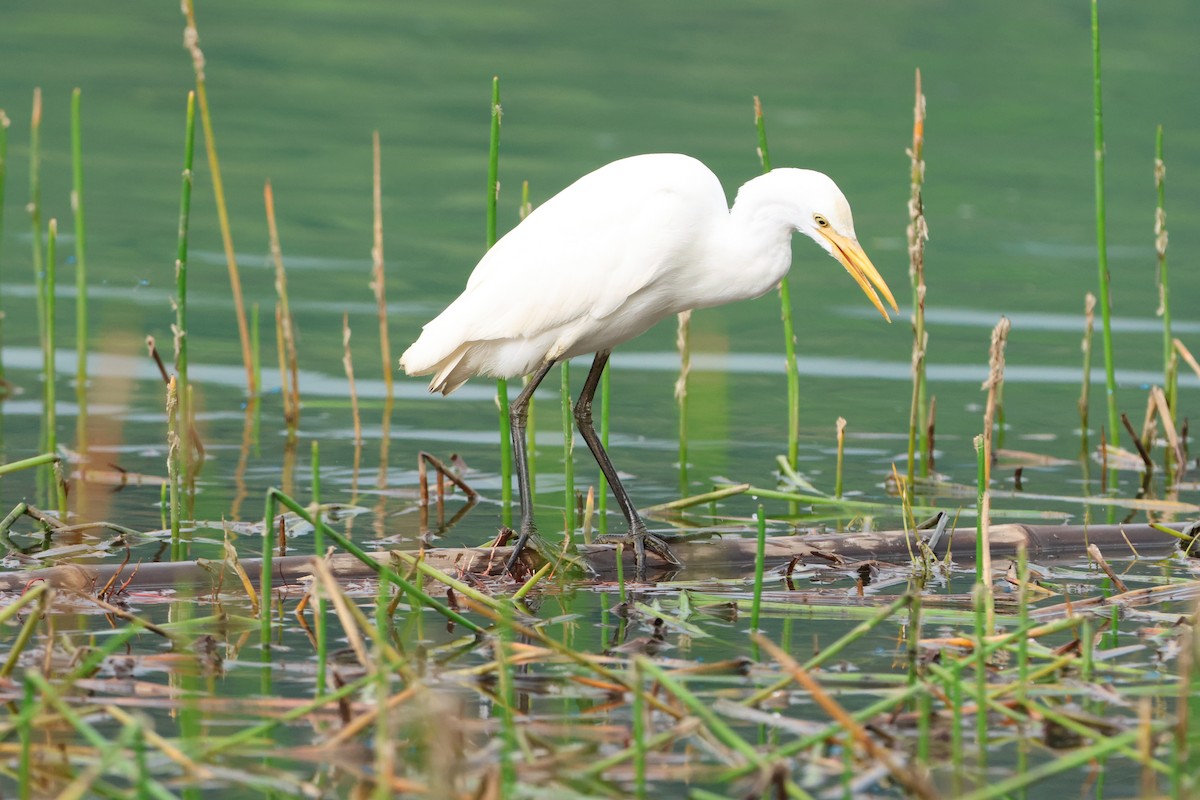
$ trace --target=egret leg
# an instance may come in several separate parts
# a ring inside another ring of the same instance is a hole
[[[510,571],[517,561],[528,540],[536,531],[530,485],[526,439],[526,434],[529,402],[536,388],[554,365],[554,361],[547,361],[534,373],[510,407],[510,425],[517,476],[521,516],[520,530],[511,555],[504,568]]]
[[[629,526],[629,532],[626,538],[633,542],[636,569],[639,579],[645,575],[646,547],[673,566],[683,566],[663,540],[649,533],[636,510],[598,436],[592,422],[592,401],[611,351],[598,351],[573,410],[577,426],[613,492]]]

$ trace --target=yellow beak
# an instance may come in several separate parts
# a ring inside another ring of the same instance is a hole
[[[832,254],[847,270],[881,314],[890,322],[890,317],[875,289],[882,294],[894,311],[898,312],[898,306],[889,288],[856,239],[843,236],[827,228],[818,228],[819,232],[832,244]]]

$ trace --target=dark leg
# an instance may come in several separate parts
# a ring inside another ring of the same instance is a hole
[[[636,568],[639,579],[645,575],[645,551],[647,546],[667,562],[675,566],[683,566],[661,539],[648,533],[622,483],[593,426],[591,406],[594,395],[609,357],[610,351],[599,351],[596,355],[574,410],[577,427],[592,453],[613,492],[629,526],[628,540],[633,542]]]
[[[510,421],[512,441],[517,474],[521,515],[520,531],[512,553],[505,566],[506,570],[511,570],[517,561],[530,536],[535,533],[535,528],[528,467],[526,440],[526,433],[529,401],[537,387],[555,363],[549,360],[537,369],[510,408]]]

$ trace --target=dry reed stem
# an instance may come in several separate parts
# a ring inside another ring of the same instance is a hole
[[[284,383],[281,389],[285,397],[285,417],[291,429],[299,424],[300,396],[298,378],[298,360],[294,319],[290,312],[286,278],[277,226],[272,187],[269,178],[264,184],[264,201],[268,225],[269,247],[275,269],[275,286],[278,302],[276,313],[279,331],[286,354],[286,372],[284,368],[284,352],[280,352],[281,374]]]
[[[1125,593],[1128,591],[1128,587],[1113,570],[1104,557],[1099,547],[1094,544],[1089,544],[1087,548],[1088,557],[1092,560],[1102,569],[1118,592]]]
[[[199,104],[201,119],[210,171],[235,309],[244,364],[246,370],[248,391],[251,396],[256,395],[259,388],[256,384],[249,334],[240,279],[232,237],[210,113],[207,99],[204,56],[199,46],[198,30],[196,25],[193,0],[182,0],[182,10],[186,20],[184,34],[184,46],[192,58],[196,84],[196,98]]]
[[[377,129],[372,136],[373,166],[373,224],[372,228],[373,240],[371,251],[372,263],[372,277],[369,286],[373,293],[377,304],[382,365],[387,398],[391,400],[394,394],[386,297],[383,233],[381,173],[381,149],[379,133]]]
[[[327,564],[323,558],[314,558],[312,564],[314,579],[309,590],[323,591],[331,601],[341,624],[348,644],[359,663],[364,669],[371,670],[373,662],[366,648],[358,622],[351,613],[343,590],[330,571]]]
[[[357,474],[357,467],[362,445],[362,432],[360,412],[350,344],[351,338],[351,329],[348,322],[348,313],[344,311],[342,328],[343,364],[348,382],[355,442],[355,474]]]
[[[991,504],[990,483],[993,454],[992,442],[999,395],[1003,384],[1005,360],[1004,351],[1011,324],[1006,317],[1001,317],[992,334],[989,356],[989,374],[981,388],[987,391],[987,400],[984,419],[983,444],[984,466],[983,497],[980,526],[982,560],[979,572],[983,577],[987,615],[987,626],[990,631],[994,623],[994,601],[991,582],[990,516]]]
[[[1173,338],[1173,345],[1176,351],[1184,360],[1195,373],[1200,378],[1200,364],[1190,351],[1179,338]]]

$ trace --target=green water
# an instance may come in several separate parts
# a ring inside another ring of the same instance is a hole
[[[938,401],[938,469],[956,482],[973,483],[989,332],[1002,314],[1014,320],[1008,351],[1006,446],[1069,459],[1077,457],[1083,294],[1096,290],[1090,44],[1086,3],[691,3],[685,4],[199,2],[198,22],[233,232],[247,299],[262,308],[265,399],[246,452],[243,486],[235,479],[243,438],[244,380],[207,163],[199,152],[191,228],[191,351],[203,437],[211,450],[195,505],[197,519],[255,518],[264,488],[290,483],[301,496],[308,492],[307,445],[321,441],[325,500],[370,506],[376,512],[356,528],[361,537],[411,542],[417,531],[416,452],[460,453],[485,501],[440,541],[475,544],[493,535],[500,518],[493,388],[477,380],[447,400],[398,375],[387,453],[381,464],[383,386],[370,277],[372,130],[383,140],[385,250],[392,350],[397,355],[461,287],[483,249],[489,94],[493,74],[502,80],[501,231],[515,224],[522,180],[536,205],[589,169],[634,152],[677,151],[699,156],[722,178],[728,194],[759,172],[751,97],[764,101],[773,162],[826,170],[850,198],[861,242],[903,303],[909,298],[905,241],[914,68],[922,69],[929,117],[926,127],[930,386]],[[70,233],[68,111],[71,88],[83,88],[91,317],[93,463],[161,477],[165,471],[163,391],[141,342],[150,333],[168,348],[185,96],[193,80],[177,3],[9,0],[0,14],[0,106],[12,120],[0,271],[5,366],[18,394],[0,404],[0,462],[35,454],[41,409],[27,202],[29,109],[33,86],[44,93],[42,215]],[[1139,424],[1148,385],[1162,380],[1153,243],[1153,140],[1155,125],[1165,125],[1175,334],[1200,352],[1199,275],[1188,267],[1200,246],[1200,140],[1195,100],[1200,6],[1172,0],[1152,5],[1103,3],[1109,237],[1120,405]],[[846,489],[877,499],[894,463],[903,472],[910,393],[908,312],[884,325],[838,265],[799,239],[792,281],[801,366],[801,470],[823,490],[833,489],[834,420],[849,420]],[[689,488],[698,492],[723,479],[774,486],[774,457],[785,450],[786,410],[778,299],[774,296],[695,314]],[[677,498],[674,324],[668,321],[613,356],[613,456],[641,506]],[[304,406],[297,466],[287,466],[270,320],[274,302],[262,194],[263,180],[272,180],[300,345]],[[553,377],[538,397],[538,517],[552,531],[562,511],[561,432]],[[131,487],[92,498],[114,520],[142,530],[160,527],[157,487]],[[341,356],[341,317],[349,313],[365,438],[358,475]],[[1099,491],[1076,465],[1025,472],[1025,487],[1042,493]],[[72,245],[68,234],[61,244],[59,344],[73,343]],[[59,351],[60,440],[73,447],[73,353]],[[997,507],[1052,511],[1082,522],[1079,504],[997,500]],[[36,491],[31,475],[0,483],[2,511]],[[594,482],[595,470],[579,446],[575,477],[581,489]],[[1181,414],[1195,411],[1198,381],[1183,376]],[[1093,446],[1103,414],[1101,382],[1093,385]],[[730,516],[749,516],[756,502],[742,497],[721,507]],[[1132,496],[1137,479],[1125,475],[1119,493]]]
[[[271,317],[273,297],[261,192],[264,179],[273,181],[301,346],[304,438],[323,439],[334,484],[346,488],[349,420],[340,360],[340,315],[350,312],[360,393],[369,401],[383,395],[369,278],[371,130],[383,141],[385,248],[393,351],[398,353],[459,289],[482,249],[489,81],[502,76],[501,229],[514,224],[523,179],[536,203],[595,165],[638,151],[682,151],[707,161],[732,191],[758,171],[750,98],[764,98],[774,163],[819,168],[834,176],[852,201],[862,242],[902,301],[908,296],[904,234],[913,69],[922,68],[929,111],[926,143],[931,391],[938,396],[941,468],[969,482],[989,330],[1003,313],[1010,316],[1009,445],[1025,433],[1058,438],[1025,449],[1074,456],[1083,294],[1095,290],[1089,45],[1085,4],[1051,8],[1034,2],[990,8],[751,3],[687,7],[454,4],[452,8],[360,3],[200,4],[199,27],[234,236],[248,299]],[[116,433],[125,469],[160,473],[159,391],[140,342],[147,332],[168,343],[183,106],[192,66],[181,46],[182,18],[170,3],[126,3],[119,13],[89,3],[9,3],[1,30],[0,105],[13,120],[0,281],[8,363],[24,395],[4,405],[4,456],[11,459],[31,453],[38,386],[26,214],[28,111],[32,87],[42,86],[45,102],[42,216],[70,229],[67,111],[71,87],[83,88],[93,350],[130,356],[144,379],[117,392],[115,417],[141,422]],[[1190,89],[1199,11],[1183,1],[1142,13],[1121,5],[1104,10],[1110,264],[1116,320],[1138,328],[1116,337],[1122,407],[1140,419],[1144,384],[1156,380],[1161,343],[1154,312],[1152,137],[1157,122],[1166,126],[1175,320],[1185,342],[1200,330],[1187,301],[1200,287],[1186,257],[1197,248],[1195,173],[1200,166]],[[793,281],[803,377],[801,418],[810,468],[828,489],[834,419],[845,415],[851,435],[903,434],[907,425],[910,337],[905,319],[882,325],[838,266],[799,240]],[[692,394],[692,476],[699,491],[717,477],[767,482],[786,427],[776,297],[697,314],[693,347],[701,356]],[[241,371],[207,163],[200,154],[192,220],[192,349],[208,437],[218,449],[240,441]],[[640,504],[674,497],[673,326],[667,322],[614,356],[614,457],[633,477]],[[486,492],[497,469],[489,387],[478,380],[450,401],[426,399],[420,381],[398,378],[389,485],[410,482],[416,449],[462,453]],[[847,487],[871,493],[904,448],[902,438],[870,438],[849,458]],[[267,396],[256,488],[278,481],[278,398]],[[214,516],[227,512],[226,462],[216,461],[202,504]],[[70,342],[73,290],[63,287],[59,341]],[[263,335],[267,388],[278,385],[268,324]],[[542,414],[540,442],[557,442],[557,410]],[[377,448],[379,411],[366,409],[368,454]],[[62,278],[71,281],[69,237],[64,237]],[[552,446],[539,462],[552,474],[558,450]],[[471,523],[490,530],[495,516],[476,513]],[[1196,382],[1185,378],[1184,413]],[[581,462],[581,484],[595,474]]]

